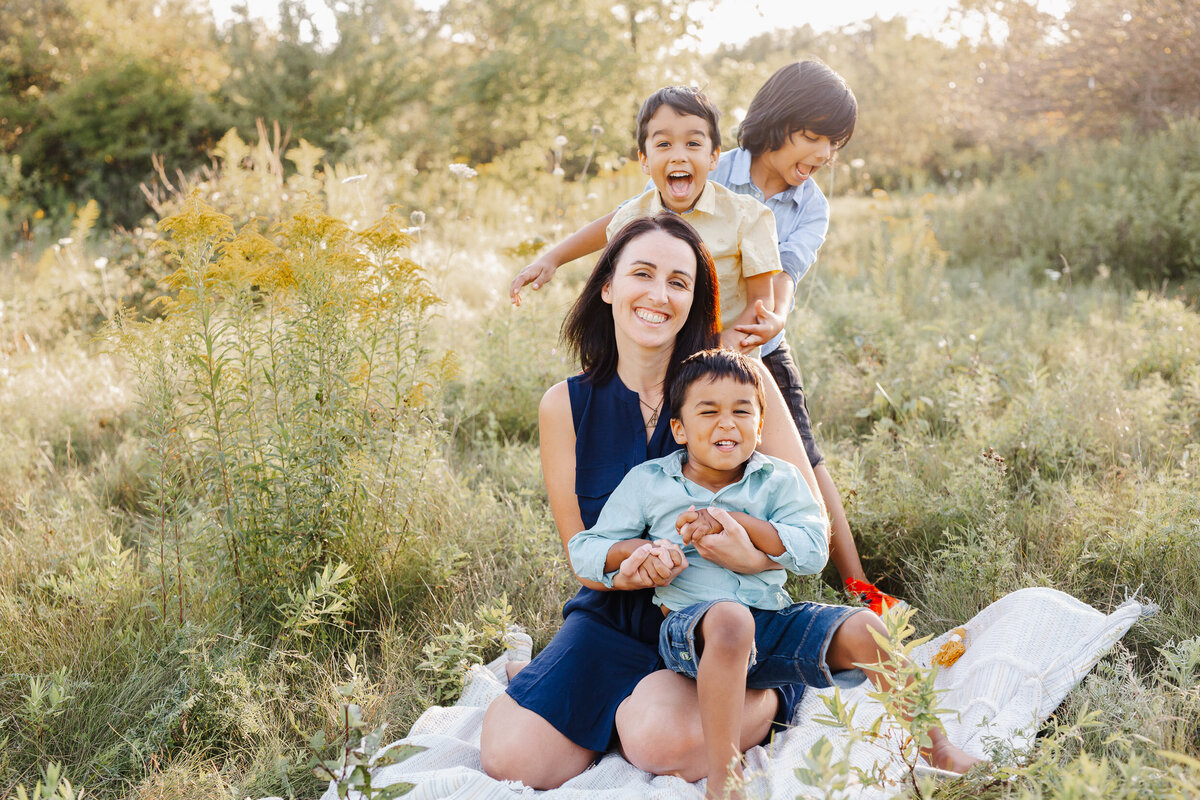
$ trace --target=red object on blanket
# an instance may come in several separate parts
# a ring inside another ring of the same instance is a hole
[[[853,578],[848,578],[845,582],[847,592],[865,605],[876,614],[881,615],[888,608],[898,605],[904,605],[902,601],[883,592],[871,583]]]

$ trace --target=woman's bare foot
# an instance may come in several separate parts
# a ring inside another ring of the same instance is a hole
[[[509,661],[505,663],[505,668],[507,679],[511,682],[515,675],[531,662],[528,661]]]

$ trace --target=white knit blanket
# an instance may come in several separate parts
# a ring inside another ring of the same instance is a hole
[[[967,752],[984,758],[995,740],[1017,749],[1025,746],[1065,696],[1141,615],[1152,610],[1152,605],[1129,599],[1108,616],[1064,593],[1046,587],[1017,590],[989,606],[967,623],[967,651],[952,667],[938,671],[936,687],[945,691],[941,705],[959,712],[942,720],[951,741]],[[372,779],[376,788],[400,781],[417,785],[407,797],[419,800],[450,798],[498,800],[534,795],[561,800],[615,800],[619,798],[692,799],[702,797],[704,783],[690,784],[680,778],[654,776],[636,769],[614,752],[555,791],[537,792],[518,783],[495,781],[481,772],[479,748],[481,722],[488,703],[505,689],[503,658],[485,667],[474,667],[461,700],[452,707],[432,707],[422,714],[402,742],[427,748],[403,762],[376,770]],[[746,754],[747,796],[767,798],[823,797],[823,792],[799,782],[794,771],[818,739],[826,736],[840,754],[846,740],[842,730],[811,721],[826,711],[817,691],[809,690],[798,707],[792,728],[765,747],[755,747]],[[898,782],[903,774],[885,750],[862,743],[850,751],[850,762],[863,767],[883,763]],[[866,726],[882,713],[879,705],[867,697],[865,687],[842,693],[847,705],[858,704],[856,723]],[[927,666],[949,632],[913,651],[917,661]],[[897,792],[898,788],[853,793],[855,797],[882,798]],[[321,800],[338,800],[333,785]]]

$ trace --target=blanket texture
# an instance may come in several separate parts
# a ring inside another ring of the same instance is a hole
[[[936,687],[945,691],[940,705],[958,712],[943,719],[950,741],[972,754],[984,758],[996,743],[1019,749],[1028,746],[1038,729],[1069,692],[1140,616],[1154,607],[1131,599],[1107,615],[1055,589],[1033,588],[1016,591],[993,603],[965,624],[968,645],[965,653],[952,667],[938,671]],[[603,757],[597,764],[558,789],[540,793],[516,783],[495,781],[481,771],[479,749],[481,723],[486,706],[505,689],[504,659],[473,669],[462,697],[454,707],[432,707],[422,714],[402,742],[427,748],[401,763],[378,769],[373,776],[376,787],[403,781],[417,786],[407,797],[419,800],[450,798],[498,800],[538,795],[557,800],[615,800],[619,798],[692,799],[703,797],[703,782],[692,784],[675,777],[652,776],[635,768],[614,752]],[[809,690],[798,707],[792,728],[766,746],[754,748],[746,754],[747,796],[769,798],[823,797],[823,792],[799,782],[794,772],[821,736],[832,741],[835,753],[842,753],[847,744],[843,731],[811,721],[826,710],[817,691]],[[857,766],[883,765],[898,782],[904,771],[883,748],[859,743],[847,755]],[[866,687],[842,693],[847,705],[858,705],[856,724],[866,726],[882,713],[879,705],[866,696]],[[949,632],[914,650],[915,660],[927,666]],[[882,798],[899,791],[898,787],[855,794],[865,798]],[[332,785],[321,800],[338,800]]]

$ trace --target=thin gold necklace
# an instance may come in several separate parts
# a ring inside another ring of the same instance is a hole
[[[656,428],[664,397],[660,396],[658,403],[653,406],[646,402],[639,393],[638,397],[639,401],[645,408],[651,412],[651,416],[646,423],[646,428],[651,430]]]

